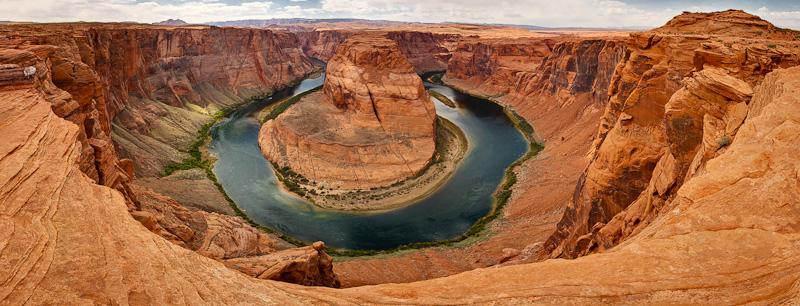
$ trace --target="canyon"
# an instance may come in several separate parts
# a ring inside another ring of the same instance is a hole
[[[436,110],[422,83],[394,41],[383,38],[365,36],[346,40],[340,45],[336,54],[328,63],[322,92],[316,92],[304,97],[276,118],[265,123],[259,135],[259,143],[263,154],[279,168],[287,167],[318,186],[333,189],[366,189],[391,185],[421,172],[431,163],[435,151]]]
[[[776,304],[797,302],[800,254],[798,163],[800,87],[800,33],[780,28],[743,11],[680,14],[664,26],[645,32],[580,35],[501,35],[486,26],[486,36],[469,37],[464,27],[445,35],[443,27],[377,31],[407,58],[406,73],[446,69],[442,83],[495,101],[529,122],[545,149],[515,169],[516,181],[502,215],[477,241],[370,258],[330,258],[319,243],[294,249],[273,235],[252,227],[220,205],[187,206],[161,192],[178,194],[187,180],[214,193],[213,183],[195,169],[156,179],[166,164],[180,162],[197,131],[221,109],[285,86],[317,69],[307,56],[336,61],[330,50],[355,34],[337,30],[295,34],[265,30],[198,26],[170,27],[114,24],[0,25],[0,84],[0,202],[0,304],[231,304],[436,305],[624,304]],[[268,279],[353,289],[306,287]],[[159,179],[179,187],[160,187]],[[152,182],[135,182],[140,175]]]

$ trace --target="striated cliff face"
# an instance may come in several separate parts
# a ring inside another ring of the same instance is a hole
[[[114,139],[122,150],[122,155],[133,159],[137,176],[152,176],[161,173],[164,166],[188,157],[174,148],[186,148],[194,139],[197,129],[220,109],[266,93],[300,79],[315,68],[299,49],[296,37],[289,33],[250,29],[220,28],[181,28],[165,29],[156,27],[121,31],[113,29],[97,28],[90,30],[89,37],[95,51],[94,61],[108,100],[108,116],[113,119]]]
[[[667,24],[666,28],[704,28],[711,24],[716,28],[726,29],[721,36],[674,35],[664,34],[664,28],[645,33],[631,34],[625,56],[616,69],[609,90],[610,98],[589,155],[591,161],[579,180],[573,196],[556,231],[539,250],[541,256],[570,258],[607,249],[640,232],[673,206],[677,190],[690,178],[703,173],[706,162],[722,153],[736,136],[738,128],[746,114],[753,87],[761,82],[765,74],[775,69],[799,65],[798,44],[782,41],[783,48],[768,47],[769,41],[749,41],[745,45],[740,37],[726,34],[742,32],[731,30],[747,23],[746,31],[758,26],[766,33],[772,26],[754,16],[729,11],[715,14],[711,19],[691,19],[684,14]],[[687,25],[689,19],[703,21]]]
[[[299,40],[306,55],[328,62],[336,53],[337,47],[347,39],[355,35],[380,35],[397,42],[402,53],[407,59],[418,74],[429,72],[446,70],[448,62],[462,36],[458,34],[444,33],[435,33],[420,31],[390,31],[386,32],[372,31],[325,30],[319,31],[297,32]]]
[[[544,58],[551,52],[556,42],[554,39],[546,38],[506,39],[482,39],[472,38],[459,42],[447,67],[447,76],[461,80],[466,85],[477,88],[486,93],[495,94],[508,93],[509,85],[517,82],[517,75],[521,73],[529,73],[535,71]]]
[[[299,32],[295,33],[297,36],[302,49],[307,56],[319,59],[323,61],[328,62],[336,53],[337,47],[343,42],[357,33],[356,31],[338,30],[330,30],[326,31],[313,31]]]
[[[323,186],[350,189],[362,189],[388,185],[418,173],[430,163],[435,149],[435,109],[421,81],[408,62],[400,53],[396,43],[384,38],[363,36],[351,39],[339,46],[337,53],[329,62],[322,92],[309,95],[276,118],[263,124],[259,137],[259,143],[265,156],[282,167],[287,166],[303,176]]]
[[[443,71],[447,69],[449,60],[458,42],[463,36],[456,34],[448,34],[410,31],[391,31],[385,34],[386,38],[393,40],[397,42],[402,52],[414,68],[418,74],[435,71]]]
[[[314,66],[298,47],[298,40],[293,34],[263,30],[205,27],[163,27],[140,25],[89,24],[62,24],[58,26],[48,25],[27,25],[5,26],[4,31],[15,33],[16,39],[2,41],[9,49],[28,50],[42,61],[39,72],[52,71],[41,84],[51,82],[55,85],[44,89],[55,100],[74,101],[78,104],[65,102],[56,104],[57,113],[84,127],[87,139],[97,138],[91,145],[100,159],[116,156],[132,159],[134,173],[139,176],[155,176],[162,172],[165,165],[179,162],[188,155],[177,150],[186,148],[194,139],[197,130],[218,110],[291,83],[312,71]],[[34,60],[31,55],[9,54],[3,62],[31,64]],[[101,180],[118,181],[116,176],[100,172]],[[111,170],[109,160],[96,168]],[[117,152],[109,151],[113,139]],[[57,92],[65,92],[71,96],[67,98]],[[85,156],[93,155],[87,149]],[[86,165],[91,163],[86,156]]]
[[[120,151],[114,140],[115,131],[137,134],[140,138],[158,142],[155,130],[169,127],[158,125],[161,120],[172,120],[172,126],[184,126],[187,137],[194,137],[196,127],[189,129],[196,119],[198,125],[208,120],[210,112],[225,105],[220,100],[206,99],[215,87],[230,93],[224,103],[232,103],[246,96],[245,92],[256,92],[287,83],[303,76],[297,72],[285,73],[295,67],[304,73],[311,70],[311,64],[296,47],[288,47],[287,53],[259,51],[261,47],[274,48],[297,43],[285,34],[259,38],[259,31],[244,31],[254,35],[243,55],[229,54],[219,45],[200,50],[185,41],[206,38],[205,43],[216,43],[213,28],[181,29],[131,25],[87,24],[46,25],[3,26],[0,31],[14,34],[0,43],[0,79],[8,74],[10,82],[0,82],[0,91],[28,90],[24,99],[41,99],[49,103],[54,115],[67,120],[74,129],[75,142],[65,140],[77,154],[76,166],[93,182],[113,188],[120,192],[132,217],[147,229],[175,243],[211,258],[225,259],[268,254],[277,248],[271,238],[238,218],[183,207],[170,198],[131,184],[134,169],[143,165],[127,159],[119,159]],[[149,114],[154,121],[127,130],[117,124],[134,122],[126,114]],[[162,66],[155,62],[184,62],[186,66]],[[229,210],[227,201],[220,194],[216,200]],[[216,194],[216,188],[202,175],[204,182]],[[158,156],[158,150],[138,157]],[[153,45],[136,45],[136,40],[153,43]],[[314,267],[325,262],[313,261],[307,264]],[[23,170],[32,165],[21,162]]]

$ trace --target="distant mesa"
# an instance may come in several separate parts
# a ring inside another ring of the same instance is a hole
[[[259,141],[263,155],[280,167],[287,167],[323,187],[349,189],[365,189],[389,185],[419,173],[431,162],[435,149],[436,112],[433,104],[423,85],[422,81],[408,61],[402,54],[396,42],[381,37],[361,36],[348,39],[339,46],[336,54],[328,63],[323,91],[310,94],[275,119],[265,123],[260,132]]]
[[[765,33],[778,28],[777,27],[755,15],[750,14],[740,10],[727,10],[727,11],[707,13],[698,13],[684,12],[680,15],[676,16],[663,26],[655,29],[652,31],[662,33],[720,35],[720,34],[733,35]]]
[[[157,25],[174,26],[183,26],[188,25],[190,24],[180,19],[169,19],[167,20],[154,23],[153,24],[153,25]]]

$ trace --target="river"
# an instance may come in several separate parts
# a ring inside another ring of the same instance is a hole
[[[437,114],[453,122],[461,128],[468,137],[470,148],[456,171],[435,193],[409,206],[382,213],[343,212],[320,209],[300,198],[282,190],[269,162],[262,155],[258,145],[259,122],[253,117],[258,111],[280,99],[306,91],[323,84],[324,74],[318,78],[305,80],[298,85],[276,93],[270,97],[255,101],[238,109],[212,128],[209,149],[212,155],[217,158],[213,171],[228,194],[253,220],[296,239],[309,242],[324,241],[326,245],[341,249],[384,250],[410,243],[434,241],[457,237],[492,209],[494,191],[502,180],[505,169],[527,151],[528,143],[499,106],[489,101],[463,94],[445,86],[425,83],[426,89],[433,89],[447,96],[458,105],[454,110],[433,98]]]

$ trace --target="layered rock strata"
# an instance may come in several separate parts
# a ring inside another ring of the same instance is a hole
[[[448,62],[456,48],[457,43],[462,39],[462,35],[451,33],[433,33],[422,30],[418,31],[364,31],[342,30],[320,30],[320,31],[297,32],[302,48],[306,55],[328,62],[336,53],[337,47],[347,39],[355,35],[361,35],[368,33],[375,35],[380,35],[397,42],[403,55],[407,58],[418,74],[435,71],[442,71],[446,70]]]
[[[555,233],[547,240],[539,251],[540,256],[570,258],[608,249],[643,230],[672,207],[679,188],[689,179],[703,173],[707,161],[723,152],[736,137],[738,128],[746,114],[753,86],[761,83],[765,75],[772,70],[799,65],[798,43],[766,37],[753,39],[744,44],[738,33],[748,33],[757,28],[767,34],[775,27],[755,16],[738,11],[726,11],[701,18],[689,13],[679,16],[664,27],[649,32],[632,34],[628,42],[628,51],[616,70],[609,88],[610,98],[589,155],[591,161],[579,180],[573,196]],[[719,36],[667,34],[673,31],[712,27],[710,33],[724,33]]]
[[[86,145],[85,164],[90,165],[91,146],[98,150],[100,159],[115,156],[131,159],[136,176],[154,176],[160,174],[165,166],[190,157],[177,149],[184,149],[195,140],[196,131],[220,109],[284,86],[311,72],[315,67],[298,46],[297,38],[293,34],[253,29],[220,28],[203,26],[181,27],[167,27],[140,25],[76,23],[52,25],[40,24],[4,25],[0,31],[14,34],[13,39],[3,40],[0,45],[9,50],[3,64],[33,65],[34,55],[42,62],[37,68],[38,75],[46,76],[55,86],[44,88],[53,100],[74,101],[59,103],[57,113],[70,118],[84,128],[87,139],[97,138],[96,144]],[[101,173],[89,176],[110,181],[119,181],[115,174]],[[102,153],[113,143],[116,150],[111,154]],[[111,169],[109,160],[96,167]],[[68,97],[57,92],[68,92]]]
[[[51,106],[38,92],[26,90],[0,91],[0,115],[5,119],[0,129],[6,140],[0,143],[0,223],[3,246],[0,250],[0,304],[106,304],[153,305],[218,304],[307,305],[311,304],[358,305],[410,304],[415,305],[467,304],[485,305],[576,304],[659,304],[672,303],[725,305],[745,303],[781,304],[796,301],[798,295],[800,230],[794,221],[800,213],[795,152],[800,143],[800,118],[795,117],[800,100],[800,67],[772,72],[753,91],[746,118],[728,148],[706,164],[704,173],[690,179],[679,189],[675,204],[652,225],[613,250],[568,261],[560,259],[494,269],[481,269],[445,278],[407,284],[389,284],[341,290],[311,287],[255,279],[226,268],[220,263],[165,241],[128,216],[124,198],[120,193],[91,181],[77,166],[81,153],[77,127],[53,114]]]
[[[310,63],[298,49],[289,46],[285,55],[274,51],[283,44],[292,44],[291,35],[282,34],[287,40],[283,41],[255,30],[247,30],[238,34],[251,37],[250,43],[239,56],[235,48],[228,55],[220,44],[221,37],[238,33],[220,33],[210,27],[190,28],[165,28],[135,25],[84,24],[0,26],[0,33],[14,33],[0,41],[0,79],[0,91],[27,89],[30,97],[39,97],[49,103],[54,114],[69,121],[75,128],[76,142],[72,145],[78,150],[77,167],[90,179],[98,184],[114,188],[123,195],[131,216],[147,229],[177,244],[212,258],[222,259],[268,254],[277,248],[270,237],[240,219],[181,206],[170,198],[132,185],[135,169],[140,169],[141,163],[121,158],[113,130],[129,132],[126,128],[121,128],[115,123],[128,122],[125,113],[157,111],[175,124],[187,127],[184,134],[193,140],[196,129],[214,110],[260,91],[266,91],[299,78],[310,69]],[[198,182],[201,189],[211,195],[207,200],[217,203],[192,203],[187,206],[233,214],[229,204],[212,183],[201,173],[203,180]],[[158,125],[159,117],[154,114],[153,121],[129,130],[143,139],[158,142],[154,129],[167,127]],[[198,82],[206,84],[205,89],[221,88],[230,93],[221,104],[211,92],[189,87]],[[181,62],[187,65],[162,66],[166,57],[170,63]],[[155,156],[161,153],[156,150],[140,157]],[[297,72],[285,72],[292,67],[299,67]],[[199,49],[197,43],[212,44]],[[247,62],[263,68],[248,67]],[[133,35],[139,41],[132,41],[128,34]],[[174,142],[169,149],[177,152]],[[183,90],[176,84],[185,82]]]
[[[523,48],[524,43],[515,44],[513,39],[485,40],[499,45],[478,48],[462,47],[450,61],[450,72],[442,78],[448,84],[475,95],[486,96],[524,117],[533,127],[537,138],[545,143],[545,149],[537,157],[516,168],[517,181],[511,197],[505,207],[503,221],[491,224],[491,230],[497,233],[485,241],[460,248],[439,248],[423,249],[411,254],[384,259],[355,260],[337,263],[336,271],[345,287],[393,282],[410,282],[446,276],[494,265],[507,257],[503,249],[531,250],[535,253],[539,245],[551,235],[562,214],[563,205],[570,199],[575,183],[588,161],[584,155],[594,138],[607,101],[607,90],[616,65],[625,55],[624,38],[612,35],[603,39],[596,37],[575,37],[552,46],[553,52],[548,53],[547,42],[553,38],[521,39],[544,53],[543,58],[513,55],[518,51],[503,53],[511,55],[506,59],[493,50]],[[489,71],[504,71],[503,75],[519,77],[505,84],[493,82]],[[460,72],[485,71],[467,76]],[[486,61],[463,59],[484,58],[496,58]],[[522,58],[530,58],[535,61],[526,64]]]
[[[406,59],[402,56],[396,43],[385,38],[364,36],[348,40],[339,47],[336,55],[329,62],[322,92],[310,94],[275,119],[267,122],[260,128],[259,143],[264,156],[281,167],[287,167],[320,186],[331,188],[362,189],[389,185],[419,173],[431,162],[435,148],[435,109],[420,79]]]

